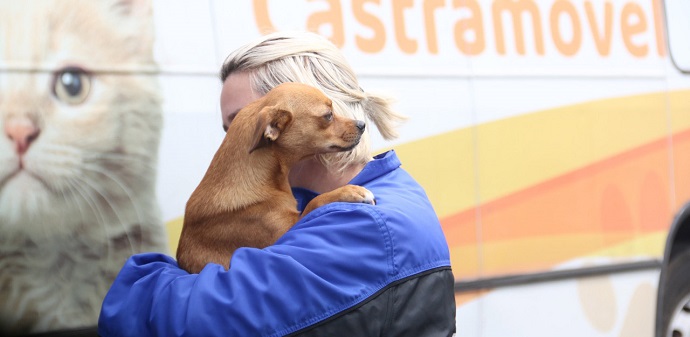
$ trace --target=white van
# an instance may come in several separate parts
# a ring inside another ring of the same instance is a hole
[[[410,118],[394,143],[374,138],[377,151],[395,148],[404,166],[425,188],[441,220],[450,249],[456,284],[457,336],[690,336],[690,91],[690,2],[681,0],[305,0],[206,1],[154,0],[151,20],[154,29],[153,62],[150,66],[105,67],[86,72],[95,78],[103,74],[156,77],[162,118],[155,190],[173,256],[181,228],[185,202],[202,177],[224,134],[220,120],[218,71],[225,57],[234,49],[272,30],[308,29],[327,36],[342,49],[367,90],[387,92],[398,98],[396,108]],[[57,71],[49,66],[33,66],[7,61],[0,52],[0,103],[9,84],[2,76]],[[0,176],[0,212],[2,197],[4,180]]]

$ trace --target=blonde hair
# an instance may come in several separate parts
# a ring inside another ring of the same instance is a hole
[[[332,100],[334,113],[350,118],[374,123],[385,140],[398,138],[396,127],[407,118],[390,109],[391,99],[384,96],[365,92],[360,87],[356,76],[339,49],[327,39],[315,33],[305,32],[276,32],[264,36],[257,41],[246,45],[236,50],[227,57],[221,69],[220,78],[223,83],[232,73],[241,72],[248,73],[252,88],[256,93],[263,95],[276,86],[285,82],[299,82],[319,88]],[[358,146],[351,151],[318,156],[321,162],[330,169],[341,171],[354,162],[365,163],[371,160],[371,146],[367,128]]]

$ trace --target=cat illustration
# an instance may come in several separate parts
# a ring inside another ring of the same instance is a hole
[[[96,325],[102,299],[124,262],[131,254],[147,251],[167,252],[167,240],[155,195],[157,157],[162,123],[161,102],[153,53],[153,21],[151,5],[148,0],[0,0],[0,129],[3,133],[0,137],[0,335],[48,331]]]

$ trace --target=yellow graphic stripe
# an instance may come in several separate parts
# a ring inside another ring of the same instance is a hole
[[[444,217],[485,202],[495,199],[616,154],[666,136],[669,132],[687,129],[690,125],[690,90],[667,93],[657,93],[600,100],[547,110],[492,122],[431,137],[411,143],[399,145],[396,149],[406,169],[425,187],[440,217]],[[669,130],[669,115],[673,123]],[[671,115],[666,111],[671,107]]]

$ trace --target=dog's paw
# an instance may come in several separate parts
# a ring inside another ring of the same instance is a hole
[[[364,203],[372,205],[376,204],[375,198],[372,192],[363,187],[355,185],[346,185],[329,192],[324,193],[316,197],[309,202],[302,213],[302,218],[315,209],[321,206],[334,202]]]
[[[374,205],[376,204],[374,196],[372,192],[365,188],[360,186],[354,185],[346,185],[334,191],[334,192],[338,193],[338,201],[356,203],[364,203]]]
[[[364,203],[374,205],[376,204],[376,201],[373,193],[370,191],[366,189],[365,188],[366,193],[364,198],[363,198],[361,202]]]

